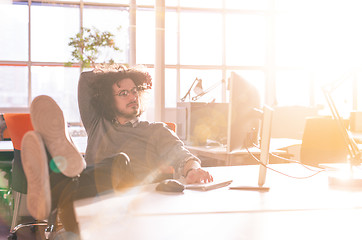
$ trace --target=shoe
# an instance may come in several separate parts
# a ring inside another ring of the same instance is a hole
[[[70,138],[63,112],[57,104],[51,97],[44,95],[40,95],[33,100],[30,109],[31,118],[34,129],[41,135],[47,149],[52,157],[52,161],[51,165],[54,164],[61,173],[68,177],[76,177],[85,169],[86,165],[85,161],[75,146]]]
[[[51,198],[50,185],[48,165],[48,160],[44,144],[40,135],[34,131],[28,131],[24,136],[22,141],[21,150],[21,159],[24,171],[27,181],[27,207],[30,213],[34,218],[38,220],[42,220],[47,219],[50,213],[51,209]]]

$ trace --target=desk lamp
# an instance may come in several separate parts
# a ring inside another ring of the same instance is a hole
[[[201,84],[199,84],[195,87],[194,91],[198,94],[196,96],[192,97],[192,100],[195,101],[199,99],[201,97],[217,87],[222,84],[226,82],[225,81],[223,78],[221,81],[215,84],[209,88],[204,91]]]
[[[324,94],[330,109],[332,113],[333,119],[335,119],[343,136],[345,144],[347,145],[348,153],[349,153],[348,160],[350,168],[346,175],[340,174],[335,175],[331,174],[329,177],[329,185],[333,186],[345,188],[362,188],[362,170],[359,169],[361,176],[357,176],[360,175],[354,171],[358,166],[361,166],[362,159],[361,158],[361,153],[356,143],[350,133],[345,126],[343,120],[340,115],[332,98],[331,93],[340,86],[344,79],[340,79],[327,86],[323,86],[323,92]]]
[[[197,89],[200,88],[202,89],[202,79],[196,78],[193,82],[192,84],[183,98],[181,98],[181,100],[183,103],[188,95],[190,100],[190,97],[191,91],[197,81],[197,85],[195,87],[194,92],[195,90],[198,91]],[[197,91],[196,93],[198,94]]]

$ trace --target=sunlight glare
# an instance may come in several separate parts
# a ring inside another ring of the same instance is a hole
[[[337,78],[346,72],[353,68],[361,66],[362,46],[362,33],[358,26],[362,19],[359,10],[362,6],[362,2],[354,0],[342,1],[337,1],[317,0],[312,3],[300,5],[298,8],[281,14],[280,21],[281,25],[277,25],[277,31],[278,37],[283,43],[278,50],[282,51],[282,56],[295,57],[292,61],[299,64],[312,71],[322,71]],[[297,55],[293,56],[288,53],[283,53],[292,50]],[[321,81],[333,81],[333,77],[327,77],[329,78]],[[292,59],[283,59],[283,62],[287,62]],[[288,42],[282,39],[287,39],[292,40]],[[298,37],[289,36],[293,34]]]

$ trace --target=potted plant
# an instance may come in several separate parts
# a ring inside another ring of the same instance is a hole
[[[95,27],[89,28],[85,28],[83,27],[79,33],[77,33],[75,37],[71,37],[68,45],[73,49],[71,53],[72,59],[64,65],[66,66],[71,66],[75,63],[80,63],[81,69],[94,67],[99,56],[101,52],[107,49],[107,48],[116,52],[122,52],[122,50],[117,47],[114,40],[115,36],[111,33],[107,31],[102,32]],[[113,64],[114,60],[110,57],[106,63],[106,61],[103,63]]]

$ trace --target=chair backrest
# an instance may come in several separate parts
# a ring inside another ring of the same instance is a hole
[[[176,133],[176,124],[172,122],[165,122],[165,123],[169,128],[170,129]]]
[[[30,113],[5,113],[4,116],[8,131],[10,137],[12,142],[13,142],[14,149],[21,150],[21,143],[22,139],[26,132],[33,130],[33,127],[31,122]]]
[[[30,113],[5,113],[4,116],[8,131],[12,142],[14,147],[14,159],[12,169],[12,176],[11,185],[12,189],[18,192],[23,193],[27,193],[27,184],[26,179],[21,162],[20,152],[21,150],[21,142],[26,132],[33,130],[33,127],[30,116]]]
[[[302,163],[316,166],[321,163],[343,163],[347,162],[348,149],[344,141],[343,136],[336,121],[329,117],[314,117],[312,118],[307,118],[303,136],[300,154],[300,159]]]

